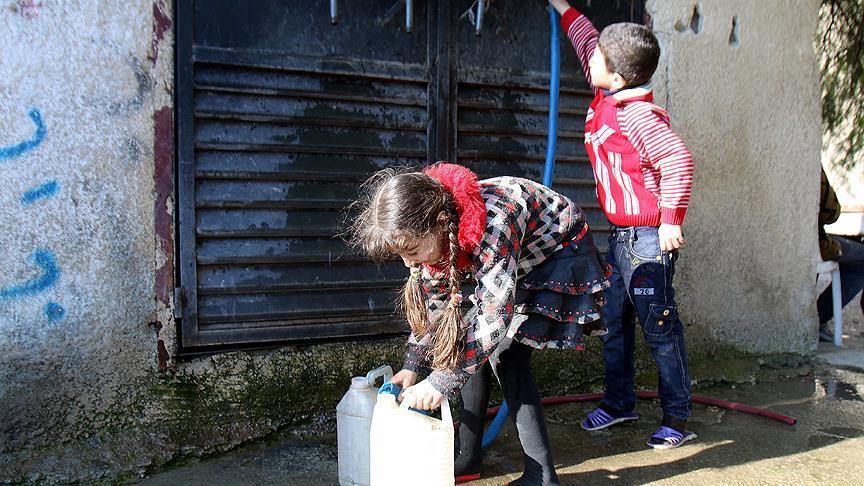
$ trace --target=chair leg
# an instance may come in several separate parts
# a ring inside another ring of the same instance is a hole
[[[835,346],[842,347],[842,301],[840,275],[839,269],[831,271],[832,281],[833,318],[834,320],[834,342]]]

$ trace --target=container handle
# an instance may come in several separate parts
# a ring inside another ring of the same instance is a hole
[[[450,407],[449,400],[445,398],[440,407],[441,409],[441,422],[445,425],[450,425],[450,430],[452,430],[453,425],[453,421]],[[426,415],[431,415],[433,410],[421,410],[409,407],[404,400],[398,404],[400,408],[410,410]]]
[[[441,406],[441,420],[444,425],[449,425],[450,429],[448,430],[453,430],[453,422],[449,400],[445,398]]]
[[[388,365],[382,365],[370,371],[366,374],[366,379],[370,387],[375,387],[375,382],[379,377],[383,377],[385,383],[389,382],[393,375],[392,368]]]

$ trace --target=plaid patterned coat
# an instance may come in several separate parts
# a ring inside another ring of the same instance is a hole
[[[513,325],[515,295],[517,280],[543,262],[556,251],[562,248],[573,226],[584,224],[584,214],[569,199],[542,185],[526,179],[511,177],[500,177],[475,182],[485,207],[485,227],[479,240],[468,256],[472,265],[466,270],[477,284],[464,305],[469,308],[464,314],[464,324],[466,328],[465,351],[458,369],[432,370],[429,349],[434,334],[410,337],[404,367],[422,374],[429,374],[428,379],[434,388],[449,398],[455,398],[471,375],[478,370],[505,337],[512,337],[519,324]],[[447,270],[423,265],[421,276],[421,285],[428,303],[430,322],[434,323],[449,301]],[[476,221],[465,221],[466,214],[460,212],[460,225],[476,225]],[[438,179],[449,188],[453,187],[447,181]],[[477,217],[483,218],[481,210]]]

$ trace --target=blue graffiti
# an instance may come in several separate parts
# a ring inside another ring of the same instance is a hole
[[[36,129],[35,133],[30,139],[11,146],[0,148],[0,161],[17,157],[22,155],[40,145],[45,138],[46,132],[39,109],[34,109],[29,110],[28,115],[35,125]]]
[[[50,302],[44,306],[44,311],[45,315],[49,322],[56,322],[62,319],[65,315],[65,310],[62,306],[54,302]]]
[[[5,288],[0,288],[0,299],[19,298],[40,293],[56,285],[60,275],[60,271],[53,253],[44,249],[37,249],[32,256],[32,262],[42,270],[42,275],[23,283]],[[31,108],[27,114],[35,126],[35,131],[31,138],[16,144],[0,148],[0,162],[21,156],[39,146],[45,138],[47,133],[39,109]],[[57,193],[60,187],[57,181],[51,180],[39,186],[22,193],[21,203],[26,206],[30,205],[39,200],[51,197]],[[61,305],[54,302],[49,302],[44,307],[43,311],[49,322],[57,322],[65,316],[66,311]]]
[[[42,249],[37,249],[34,253],[32,259],[35,264],[42,269],[43,273],[41,276],[22,284],[4,289],[0,287],[0,299],[13,298],[17,298],[36,294],[44,291],[54,286],[59,278],[60,272],[54,256],[50,251]]]
[[[21,203],[26,206],[30,205],[39,200],[49,198],[56,194],[60,187],[57,181],[52,180],[38,187],[26,191],[21,197]]]

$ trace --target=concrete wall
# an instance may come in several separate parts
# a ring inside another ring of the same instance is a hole
[[[178,360],[173,317],[173,126],[172,8],[168,1],[8,0],[0,3],[0,169],[6,189],[0,193],[0,422],[0,482],[27,479],[57,481],[115,478],[143,472],[180,456],[219,451],[287,426],[303,433],[333,429],[333,411],[351,376],[383,363],[399,364],[402,339],[230,353]],[[697,187],[687,225],[690,246],[680,264],[680,299],[689,334],[692,377],[698,383],[754,380],[765,359],[741,352],[808,352],[815,343],[812,281],[819,146],[817,81],[811,39],[815,24],[815,2],[704,2],[701,33],[675,30],[676,20],[688,21],[694,4],[672,0],[648,2],[665,54],[657,85],[676,126],[698,158]],[[595,341],[585,353],[547,352],[537,354],[535,366],[544,395],[600,389],[602,370]],[[650,360],[643,352],[637,359],[640,387],[657,383]],[[740,45],[728,45],[731,16],[740,16]],[[792,367],[802,361],[795,357],[773,362]]]
[[[0,196],[0,365],[0,449],[3,453],[0,470],[14,472],[8,452],[71,441],[112,409],[130,405],[135,396],[129,389],[153,374],[156,365],[154,283],[154,114],[157,106],[169,104],[171,88],[160,83],[171,79],[171,53],[158,53],[154,31],[154,2],[142,0],[129,2],[63,1],[0,1],[0,73],[0,169],[5,187]]]
[[[812,350],[816,345],[814,293],[820,148],[820,86],[813,40],[817,24],[818,0],[782,1],[717,0],[713,1],[649,0],[646,5],[653,17],[653,27],[662,45],[663,57],[654,85],[670,112],[673,125],[694,153],[697,168],[693,198],[684,229],[689,242],[680,262],[679,298],[684,318],[692,323],[690,335],[693,340],[707,338],[757,352]]]

